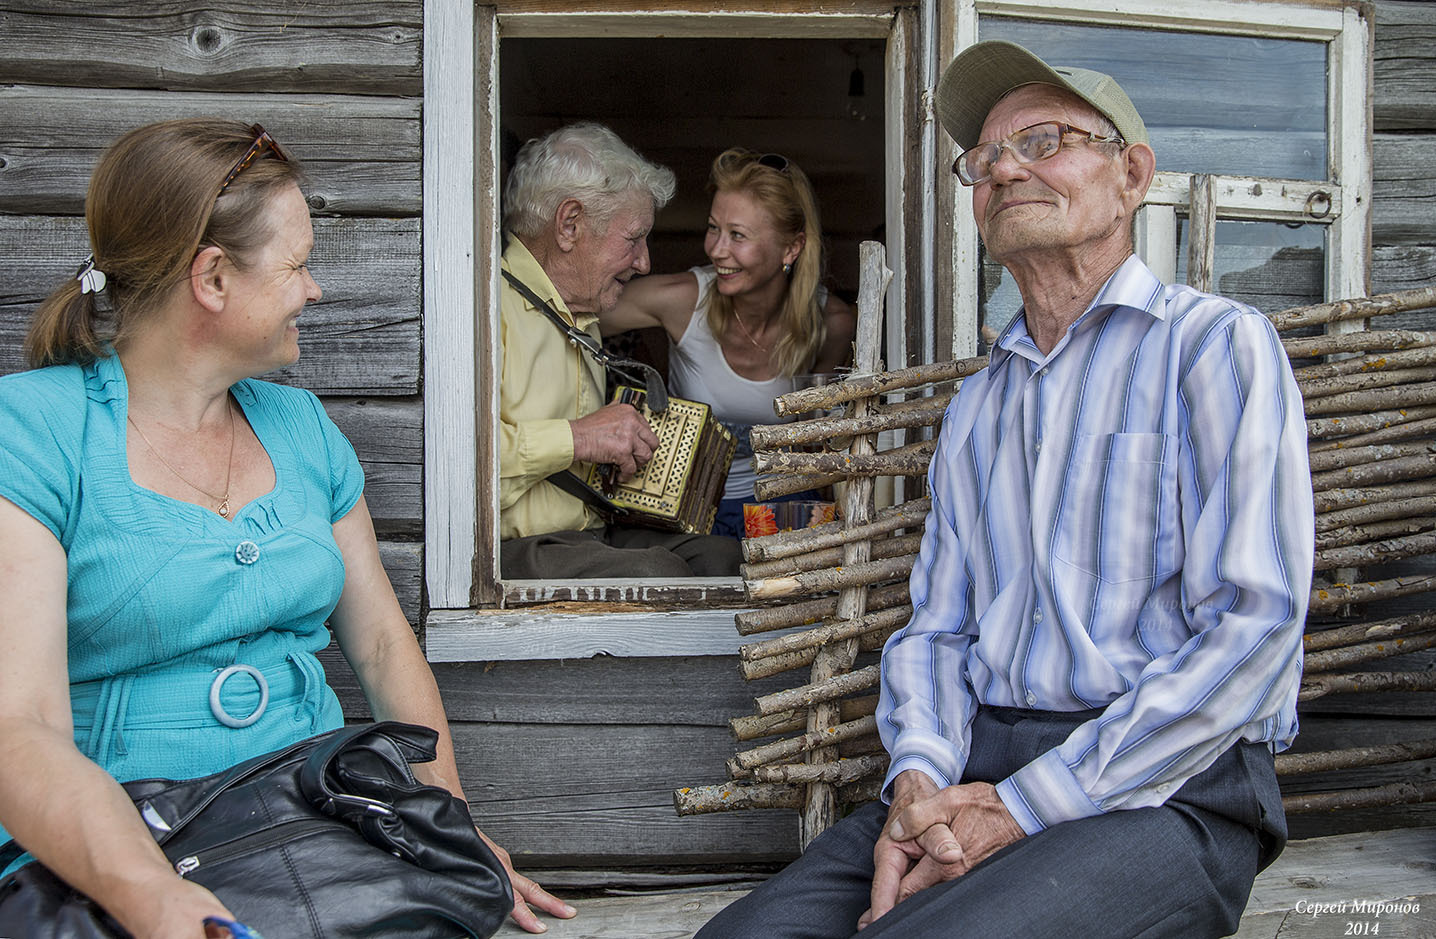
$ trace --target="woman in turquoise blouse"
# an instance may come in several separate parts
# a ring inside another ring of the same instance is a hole
[[[25,346],[34,370],[0,378],[0,650],[0,824],[36,857],[100,904],[137,937],[205,936],[205,916],[231,917],[216,896],[175,874],[116,780],[198,777],[342,724],[343,715],[315,654],[329,642],[327,620],[377,719],[409,721],[439,730],[439,759],[415,768],[425,781],[462,795],[438,688],[382,569],[356,454],[311,393],[251,378],[297,360],[298,321],[306,303],[322,295],[306,266],[314,238],[296,166],[261,127],[196,118],[151,125],[124,135],[103,157],[92,178],[86,208],[93,255],[38,310]],[[564,917],[573,910],[510,868],[517,923],[533,932],[544,929],[528,904]]]

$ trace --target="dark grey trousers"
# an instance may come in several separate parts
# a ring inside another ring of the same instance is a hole
[[[1271,754],[1266,745],[1238,743],[1159,807],[1118,811],[1057,825],[1002,849],[961,878],[920,891],[861,932],[862,939],[935,939],[939,937],[991,937],[1045,939],[1104,939],[1225,937],[1236,930],[1256,874],[1279,854],[1287,836]],[[855,922],[868,907],[873,870],[872,849],[886,820],[886,805],[866,804],[813,842],[799,860],[720,913],[698,933],[697,939],[833,939],[855,935]],[[963,781],[997,782],[1064,739],[1076,724],[1098,712],[1069,715],[984,707],[972,723],[972,755]]]
[[[541,579],[647,577],[736,576],[742,555],[737,538],[667,532],[652,529],[610,525],[605,528],[580,531],[563,531],[503,541],[500,545],[501,574],[504,578]]]

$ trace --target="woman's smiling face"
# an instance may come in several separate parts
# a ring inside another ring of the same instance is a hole
[[[779,231],[772,214],[748,193],[738,190],[726,190],[715,193],[710,211],[704,249],[716,268],[718,292],[731,296],[767,286],[775,278],[784,277],[783,266],[797,260],[804,238]]]

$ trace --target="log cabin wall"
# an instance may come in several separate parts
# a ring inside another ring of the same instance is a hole
[[[302,320],[300,363],[272,377],[313,389],[355,445],[364,466],[384,559],[405,611],[422,635],[423,429],[424,370],[421,352],[421,143],[423,4],[418,0],[309,0],[241,0],[214,11],[176,2],[0,0],[0,373],[22,368],[20,344],[31,310],[87,253],[82,211],[86,180],[100,150],[126,129],[166,117],[211,114],[261,122],[308,167],[317,241],[312,267],[326,294]],[[733,656],[651,655],[437,664],[469,795],[480,823],[525,865],[591,867],[727,867],[782,861],[796,851],[796,819],[791,811],[751,812],[679,820],[670,803],[674,786],[724,779],[723,761],[733,751],[726,718],[749,711],[752,697],[780,686],[742,682]],[[1374,293],[1436,282],[1436,4],[1404,0],[1375,2]],[[1305,719],[1312,748],[1433,735],[1436,713],[1417,695],[1367,695]],[[1355,813],[1293,826],[1301,834],[1436,821],[1427,806]],[[330,659],[350,717],[365,716],[353,681]],[[1407,656],[1407,667],[1432,669],[1436,656]],[[1429,312],[1402,325],[1436,328]]]

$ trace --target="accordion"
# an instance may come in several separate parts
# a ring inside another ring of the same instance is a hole
[[[659,441],[652,457],[632,479],[619,483],[613,464],[592,465],[582,480],[590,487],[604,494],[614,505],[627,511],[629,523],[665,530],[699,534],[710,533],[737,443],[732,433],[714,418],[708,404],[670,397],[667,410],[659,414],[647,409],[645,391],[628,386],[617,387],[613,401],[633,405],[648,421]]]

